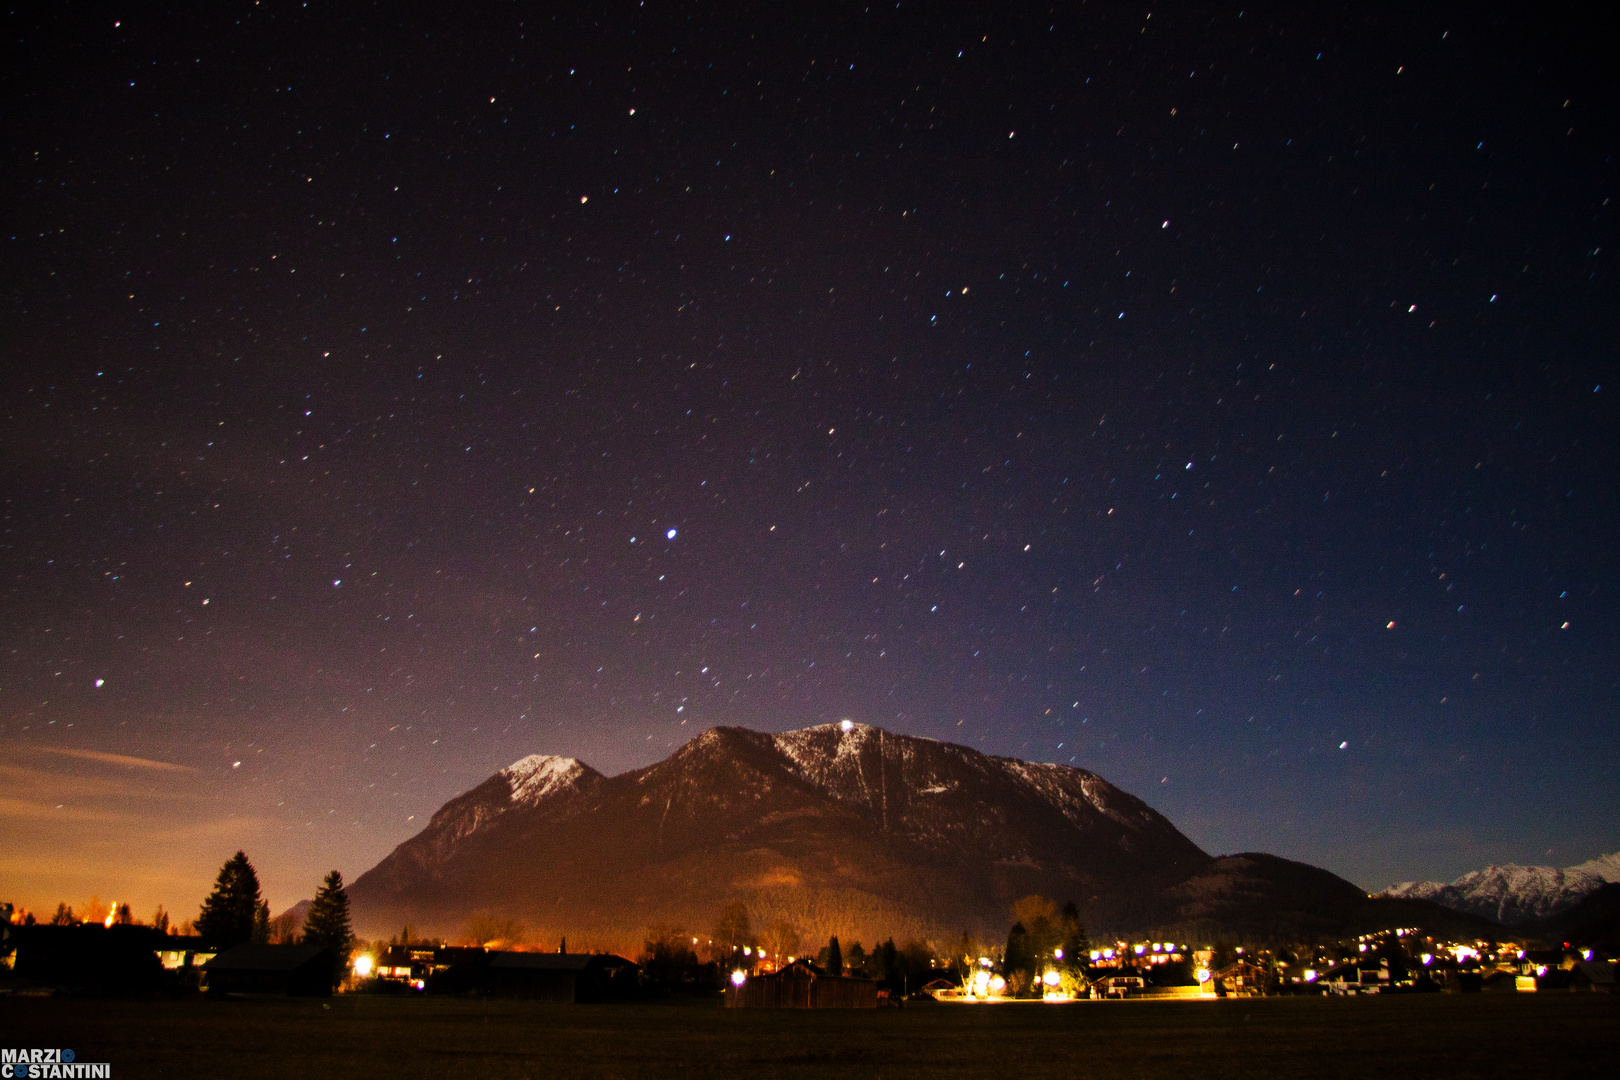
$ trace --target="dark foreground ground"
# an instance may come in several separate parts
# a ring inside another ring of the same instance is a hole
[[[340,997],[327,1002],[281,999],[146,1001],[0,998],[0,1047],[71,1047],[81,1062],[108,1061],[113,1077],[308,1078],[331,1077],[449,1078],[693,1077],[1014,1078],[1078,1076],[1104,1078],[1335,1077],[1402,1076],[1477,1077],[1568,1076],[1611,1064],[1620,1038],[1620,996],[1579,994],[1232,1000],[1206,1003],[1104,1002],[1063,1005],[927,1005],[867,1012],[726,1011],[709,1001],[608,1007],[416,998]]]

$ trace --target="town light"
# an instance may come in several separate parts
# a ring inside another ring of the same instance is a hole
[[[1425,952],[1426,953],[1421,954],[1421,961],[1424,966],[1429,966],[1432,962],[1433,958],[1433,954]]]
[[[1059,973],[1054,970],[1048,970],[1044,975],[1042,980],[1046,986],[1054,988],[1058,986],[1061,980]]]
[[[1315,982],[1319,974],[1313,969],[1306,969],[1303,973],[1303,977],[1306,982],[1309,983]]]
[[[1143,955],[1146,950],[1145,945],[1137,944],[1139,945],[1134,946],[1134,951],[1136,955]]]
[[[991,978],[990,973],[986,970],[981,969],[975,972],[973,982],[975,995],[981,997],[985,997]]]
[[[1064,956],[1064,951],[1060,948],[1054,949],[1054,959],[1062,960]]]
[[[734,987],[741,987],[747,979],[747,975],[744,970],[738,969],[731,972],[731,981]]]
[[[358,977],[363,978],[369,977],[373,970],[374,962],[372,957],[368,955],[361,955],[354,960],[353,965],[354,974]]]
[[[1210,971],[1206,968],[1200,968],[1196,973],[1196,978],[1199,984],[1205,984],[1209,982],[1212,976]]]
[[[998,975],[993,977],[990,981],[990,989],[995,993],[1000,993],[1005,989],[1006,983],[1004,978]]]
[[[1094,962],[1100,959],[1101,953],[1097,950],[1091,950],[1089,956],[1090,960]]]

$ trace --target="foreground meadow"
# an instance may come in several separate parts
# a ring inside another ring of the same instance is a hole
[[[1283,998],[1186,1003],[1102,1002],[1061,1005],[923,1005],[869,1012],[751,1012],[722,1010],[714,1001],[612,1006],[564,1006],[522,1002],[352,996],[329,1000],[256,999],[144,1001],[0,998],[0,1046],[72,1048],[81,1062],[110,1061],[113,1077],[433,1077],[561,1078],[584,1077],[1020,1077],[1087,1076],[1112,1078],[1357,1077],[1372,1075],[1561,1076],[1611,1058],[1620,1024],[1620,996],[1546,994],[1314,999]]]

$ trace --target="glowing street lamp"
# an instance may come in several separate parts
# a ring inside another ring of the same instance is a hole
[[[373,958],[368,955],[361,955],[354,960],[353,965],[353,970],[355,975],[360,978],[366,978],[370,976],[373,970],[374,964]]]
[[[1061,977],[1057,971],[1053,970],[1048,970],[1044,975],[1042,980],[1045,985],[1050,988],[1055,988],[1061,983]]]
[[[1212,975],[1208,968],[1199,968],[1196,973],[1196,979],[1200,985],[1206,984],[1211,980]]]
[[[741,987],[745,982],[747,978],[747,974],[744,970],[738,969],[731,972],[731,982],[734,987]]]

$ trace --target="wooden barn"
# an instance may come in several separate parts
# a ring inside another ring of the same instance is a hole
[[[474,974],[473,982],[478,992],[493,996],[564,1002],[596,1002],[634,997],[639,985],[637,965],[622,957],[610,954],[503,952],[489,952],[487,962]]]
[[[870,979],[830,975],[803,961],[796,961],[777,972],[749,976],[738,985],[731,986],[726,993],[726,1006],[730,1008],[796,1008],[801,1009],[876,1008],[878,1003],[877,983]]]
[[[328,997],[332,995],[335,958],[331,950],[314,944],[300,945],[241,944],[224,951],[205,964],[203,970],[203,988],[212,995],[239,994],[272,994],[313,997]]]

